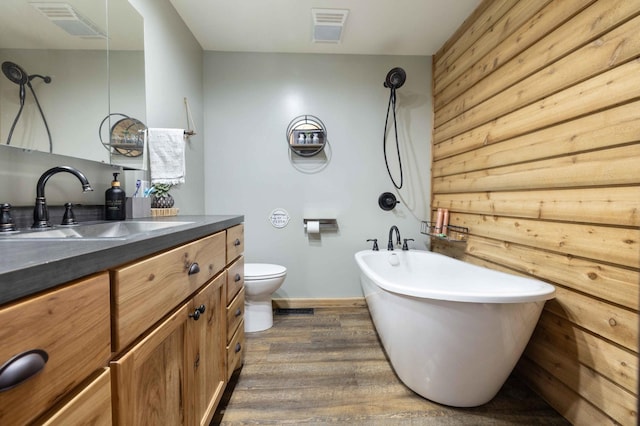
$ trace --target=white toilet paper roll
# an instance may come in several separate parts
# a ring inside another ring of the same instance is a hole
[[[307,233],[310,234],[316,234],[320,233],[320,225],[319,221],[307,221],[306,223]]]

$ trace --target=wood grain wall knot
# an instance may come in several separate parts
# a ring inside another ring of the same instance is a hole
[[[155,276],[152,272],[150,275],[149,273],[148,280],[149,281],[153,281],[155,278]]]

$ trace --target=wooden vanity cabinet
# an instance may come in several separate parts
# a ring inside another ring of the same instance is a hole
[[[163,321],[133,347],[111,363],[114,383],[114,403],[117,425],[158,425],[162,424],[181,425],[208,424],[222,395],[226,379],[224,365],[224,343],[220,325],[224,320],[222,306],[222,290],[225,277],[224,272],[208,284],[191,299]]]
[[[134,343],[112,361],[114,413],[116,425],[208,425],[222,396],[227,380],[227,329],[226,294],[228,271],[225,267],[226,257],[226,232],[223,231],[167,252],[122,267],[112,272],[112,284],[121,288],[114,292],[114,303],[121,306],[114,320],[114,332],[119,334],[116,349],[133,339]],[[176,307],[166,315],[170,299],[184,288],[189,289],[187,300]],[[140,338],[131,334],[127,328],[130,323],[144,331]],[[200,272],[188,274],[193,263],[200,264]],[[135,309],[140,302],[148,305],[140,310]],[[164,264],[166,262],[178,263],[178,267]],[[198,279],[209,279],[199,286]],[[129,300],[136,298],[139,303],[131,304]],[[154,318],[162,318],[159,323],[154,323]],[[140,316],[142,310],[146,315]]]
[[[108,273],[100,273],[74,282],[45,293],[0,308],[0,365],[4,367],[3,373],[19,364],[10,361],[20,355],[35,350],[45,351],[47,360],[42,369],[29,378],[0,392],[0,425],[21,425],[30,423],[63,402],[68,397],[83,391],[81,384],[107,364],[111,356],[110,345],[109,283]],[[101,411],[96,407],[89,407],[88,418],[109,419],[110,412]],[[7,386],[4,375],[0,373],[0,382]]]
[[[227,381],[232,375],[234,370],[241,367],[244,359],[244,284],[244,256],[242,255],[244,244],[244,229],[243,225],[238,225],[227,230],[227,257],[228,269],[226,288],[226,298],[227,344],[226,348],[227,354]]]
[[[88,424],[97,425],[209,425],[228,382],[229,372],[241,365],[242,350],[230,352],[230,344],[241,348],[244,343],[243,316],[244,311],[243,266],[243,226],[239,225],[182,245],[70,283],[41,294],[0,307],[0,366],[7,366],[15,356],[36,350],[46,352],[44,367],[32,377],[7,389],[0,389],[0,425],[18,425],[31,424],[57,426]],[[0,387],[4,379],[0,367]]]

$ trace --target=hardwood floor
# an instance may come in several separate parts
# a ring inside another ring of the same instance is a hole
[[[496,397],[484,406],[468,409],[451,408],[425,400],[404,386],[395,375],[384,353],[366,308],[348,308],[336,309],[315,309],[314,315],[274,315],[274,328],[256,333],[246,333],[246,356],[243,368],[235,373],[212,424],[231,425],[339,424],[380,425],[563,425],[569,424],[542,400],[512,376]]]

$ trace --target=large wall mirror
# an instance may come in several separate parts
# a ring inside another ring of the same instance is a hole
[[[47,152],[89,160],[143,169],[142,156],[133,158],[128,151],[117,151],[108,146],[111,126],[124,116],[132,117],[144,123],[145,117],[144,50],[143,19],[127,0],[62,0],[44,1],[22,0],[1,0],[0,5],[0,63],[4,64],[0,78],[0,146]],[[106,116],[106,136],[100,137],[99,130]]]

